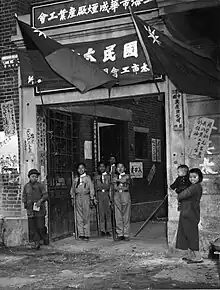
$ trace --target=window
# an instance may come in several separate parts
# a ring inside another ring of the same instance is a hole
[[[139,132],[135,132],[135,158],[138,159],[147,159],[148,157],[148,134],[146,133]]]

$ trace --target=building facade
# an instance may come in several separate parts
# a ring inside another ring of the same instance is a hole
[[[83,95],[75,90],[59,90],[53,87],[41,92],[32,86],[28,87],[20,87],[20,73],[18,68],[11,70],[2,70],[2,76],[8,74],[8,87],[14,79],[13,87],[14,95],[9,90],[9,96],[18,104],[20,99],[19,115],[17,112],[17,123],[19,142],[18,150],[20,159],[19,176],[19,184],[14,184],[15,190],[2,185],[1,210],[5,231],[2,239],[7,245],[23,243],[27,238],[27,221],[26,214],[22,206],[20,196],[22,187],[27,180],[27,171],[32,168],[38,168],[41,172],[41,180],[47,184],[50,197],[48,215],[48,224],[51,238],[55,238],[65,236],[73,231],[73,218],[69,192],[71,184],[71,173],[78,161],[86,161],[89,174],[93,175],[98,162],[102,157],[105,161],[110,154],[114,154],[118,160],[122,160],[126,164],[127,170],[136,176],[132,181],[131,193],[132,199],[132,221],[140,221],[146,219],[168,192],[168,243],[172,243],[178,223],[178,217],[176,195],[169,190],[169,186],[176,176],[176,169],[179,164],[185,163],[192,167],[196,166],[202,168],[205,178],[203,183],[204,191],[201,209],[201,247],[207,252],[208,242],[218,235],[219,225],[217,216],[219,204],[219,166],[217,161],[219,157],[219,101],[206,97],[192,96],[179,93],[168,79],[158,81],[159,91],[153,82],[142,82],[134,84],[114,87],[109,94],[107,89],[95,89]],[[131,19],[129,15],[124,16],[63,26],[55,25],[46,29],[45,33],[65,45],[70,45],[85,43],[103,42],[128,36],[135,33]],[[192,145],[189,140],[198,117],[207,118],[206,122],[212,122],[209,150],[199,157],[192,154]],[[153,9],[141,14],[141,18],[148,21],[153,25],[161,30],[165,29],[158,17],[158,11]],[[11,46],[23,49],[24,45],[18,27],[17,31],[9,42]],[[30,23],[30,11],[23,11],[24,16],[19,17],[23,22]],[[6,97],[7,88],[2,86],[2,95]],[[162,12],[165,1],[158,1]],[[161,214],[166,215],[166,203]],[[1,54],[8,54],[4,50]],[[95,212],[93,218],[95,225]]]

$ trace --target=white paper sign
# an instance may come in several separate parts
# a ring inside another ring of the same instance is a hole
[[[85,141],[84,144],[84,158],[88,160],[91,160],[92,158],[92,141]]]
[[[183,109],[182,94],[176,90],[173,90],[172,92],[172,96],[173,114],[173,122],[174,130],[183,130]]]
[[[28,154],[33,154],[35,150],[34,151],[36,141],[35,138],[34,132],[32,128],[26,128],[28,129],[24,129],[24,151]]]
[[[130,162],[129,165],[130,170],[130,174],[131,178],[143,178],[143,162]]]
[[[149,173],[147,179],[149,185],[151,183],[156,172],[156,167],[154,163]]]
[[[152,138],[152,162],[156,162],[157,160],[157,139]]]
[[[13,100],[6,102],[1,104],[2,119],[3,123],[3,127],[5,134],[5,136],[12,136],[16,135],[16,121],[15,116],[14,105]]]
[[[204,117],[200,117],[198,118],[197,118],[194,124],[193,129],[190,136],[189,145],[189,157],[195,159],[203,159],[205,154],[207,151],[210,137],[212,129],[214,124],[214,120],[209,118]]]

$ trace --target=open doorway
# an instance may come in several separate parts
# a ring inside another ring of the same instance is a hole
[[[108,161],[111,154],[116,157],[116,160],[119,161],[126,162],[127,160],[125,152],[126,152],[126,145],[124,141],[126,138],[125,134],[126,134],[125,126],[126,126],[125,122],[115,122],[114,120],[108,121],[106,121],[102,120],[98,122],[98,160],[103,160],[101,161],[107,162]]]

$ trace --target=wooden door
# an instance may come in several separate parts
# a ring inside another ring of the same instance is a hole
[[[65,112],[49,110],[47,120],[47,148],[48,166],[47,170],[48,174],[49,210],[48,216],[49,222],[49,233],[51,239],[58,239],[73,234],[74,230],[74,216],[70,193],[72,182],[71,177],[71,173],[79,159],[79,151],[78,147],[79,139],[79,125],[76,118],[74,118],[72,114],[65,113]]]

